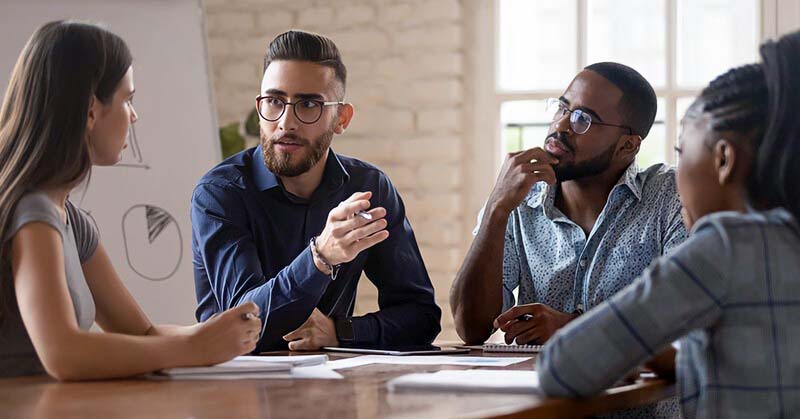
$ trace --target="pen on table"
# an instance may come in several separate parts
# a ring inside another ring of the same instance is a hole
[[[531,314],[526,314],[523,314],[516,317],[516,320],[521,321],[526,321],[531,320],[534,316]]]
[[[355,214],[359,216],[367,220],[372,220],[373,218],[371,214],[365,211],[362,210],[358,212]]]

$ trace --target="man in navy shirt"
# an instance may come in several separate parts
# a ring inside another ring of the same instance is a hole
[[[330,146],[332,137],[345,131],[354,113],[353,105],[343,102],[347,72],[335,44],[326,37],[299,31],[290,31],[276,37],[269,45],[257,108],[260,115],[261,146],[233,155],[206,174],[199,182],[192,196],[193,260],[198,307],[195,314],[200,322],[226,309],[250,300],[260,306],[264,328],[256,351],[284,349],[315,350],[325,346],[375,346],[388,347],[430,344],[439,332],[441,311],[435,303],[433,289],[399,194],[384,173],[368,163],[334,153]],[[380,311],[353,318],[357,283],[363,271],[379,291]]]

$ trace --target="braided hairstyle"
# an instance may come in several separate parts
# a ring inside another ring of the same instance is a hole
[[[697,103],[703,113],[707,113],[711,119],[711,127],[715,132],[732,131],[743,133],[750,139],[749,147],[755,152],[754,165],[748,180],[747,190],[751,203],[760,208],[784,207],[792,213],[796,219],[800,219],[800,119],[791,114],[800,110],[800,31],[785,36],[776,41],[768,41],[761,46],[762,63],[746,65],[732,69],[714,79],[702,92]]]

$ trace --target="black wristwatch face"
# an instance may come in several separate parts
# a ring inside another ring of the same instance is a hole
[[[338,319],[335,323],[336,332],[338,340],[343,341],[354,341],[354,336],[353,327],[351,319]]]

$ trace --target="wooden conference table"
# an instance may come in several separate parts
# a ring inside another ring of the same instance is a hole
[[[44,376],[6,379],[0,379],[0,418],[307,418],[368,418],[379,417],[427,419],[457,417],[484,418],[573,418],[639,406],[674,395],[674,385],[658,379],[640,380],[633,384],[612,389],[595,398],[582,400],[549,399],[534,395],[433,392],[388,392],[386,382],[391,378],[414,372],[431,372],[444,369],[466,369],[475,367],[424,365],[389,365],[374,364],[338,370],[345,380],[313,380],[155,381],[136,379],[75,383],[59,383]],[[527,362],[511,365],[506,369],[531,369],[535,363],[533,358]],[[491,354],[491,356],[527,356],[531,354]],[[329,354],[332,360],[352,355]],[[469,355],[482,356],[482,351],[474,351]]]

